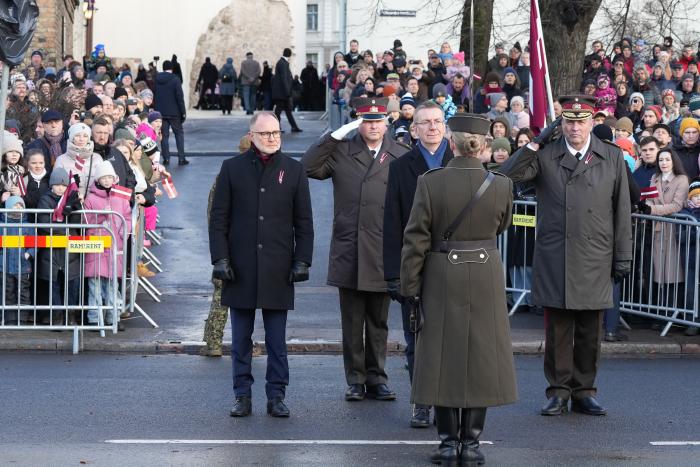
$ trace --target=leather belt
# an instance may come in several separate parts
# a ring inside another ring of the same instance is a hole
[[[449,241],[442,240],[433,242],[432,247],[432,251],[437,252],[447,253],[453,250],[475,250],[480,249],[491,250],[497,248],[497,241],[494,237],[494,239],[467,241]]]

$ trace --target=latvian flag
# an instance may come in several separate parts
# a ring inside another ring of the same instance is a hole
[[[27,190],[26,185],[24,181],[24,179],[21,175],[18,177],[17,184],[20,192],[20,196],[24,197],[27,193]]]
[[[86,160],[78,156],[76,156],[75,163],[75,168],[77,172],[82,172],[84,168],[85,161]]]
[[[118,185],[113,185],[111,188],[111,194],[119,198],[129,201],[131,200],[132,190],[122,186]]]
[[[657,187],[654,185],[651,186],[646,188],[641,188],[641,200],[645,200],[649,199],[656,198],[660,195],[659,194]]]
[[[178,193],[174,185],[171,177],[165,177],[163,180],[163,187],[169,199],[177,198],[178,194]]]

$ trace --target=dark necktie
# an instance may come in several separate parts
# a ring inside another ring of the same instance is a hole
[[[373,159],[374,159],[376,154],[376,150],[370,150],[370,154]]]
[[[579,152],[578,151],[575,155],[576,159],[580,161],[582,158],[582,154]]]

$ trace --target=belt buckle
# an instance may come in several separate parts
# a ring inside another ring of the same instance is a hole
[[[462,250],[452,249],[448,254],[448,259],[451,264],[475,263],[482,264],[486,263],[489,259],[489,255],[486,249],[480,248],[481,249],[469,250]]]

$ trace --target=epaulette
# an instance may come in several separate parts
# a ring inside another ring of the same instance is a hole
[[[605,139],[601,139],[601,141],[609,145],[613,146],[617,148],[620,148],[615,143],[609,140]]]
[[[411,150],[413,149],[410,145],[402,141],[395,140],[395,143],[400,146],[406,149]]]
[[[502,177],[509,179],[510,178],[506,175],[497,171],[493,170],[489,170],[489,172]]]

